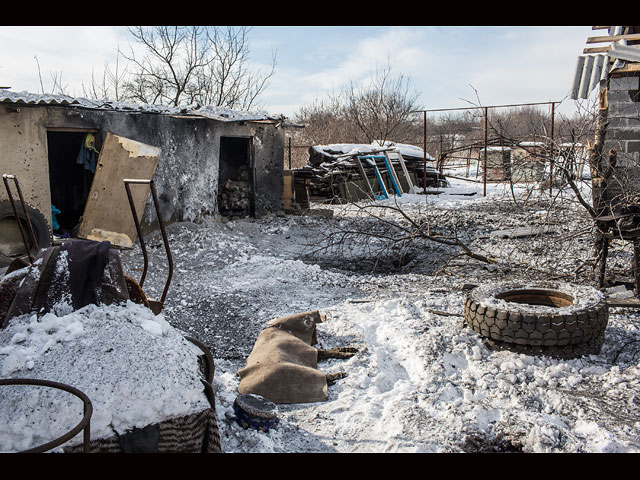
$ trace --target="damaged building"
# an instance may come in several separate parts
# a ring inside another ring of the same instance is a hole
[[[86,100],[57,95],[40,95],[0,90],[0,174],[14,175],[35,219],[44,218],[49,228],[62,236],[87,238],[86,228],[117,229],[118,219],[128,215],[127,224],[132,223],[122,178],[152,178],[158,194],[159,209],[165,223],[180,221],[198,221],[204,214],[232,218],[259,217],[282,210],[284,142],[280,120],[259,114],[234,111],[218,107],[179,108]],[[134,193],[142,198],[141,225],[144,232],[153,230],[157,224],[157,216],[146,190],[146,195]],[[5,214],[0,220],[5,237],[15,236],[15,219],[6,214],[7,190],[0,188],[0,205],[5,205]],[[111,217],[116,227],[100,225],[108,220],[101,217]],[[5,250],[12,239],[2,238]]]

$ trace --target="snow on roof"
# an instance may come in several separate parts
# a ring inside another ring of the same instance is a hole
[[[351,143],[335,144],[317,145],[312,148],[316,149],[330,155],[336,155],[340,156],[344,155],[369,154],[388,149],[393,148],[405,157],[420,158],[424,157],[423,148],[411,145],[392,142],[373,141],[371,144],[355,144]],[[432,156],[427,153],[426,160],[436,160]]]
[[[14,92],[3,89],[0,92],[0,103],[8,103],[34,105],[54,105],[71,106],[92,109],[104,110],[135,111],[145,113],[151,113],[173,115],[189,115],[205,117],[215,120],[228,122],[277,120],[264,114],[252,112],[244,112],[216,106],[208,106],[192,105],[184,107],[174,107],[163,105],[137,104],[124,102],[118,102],[107,100],[92,100],[80,97],[71,97],[66,95],[48,94],[39,94],[27,92]]]

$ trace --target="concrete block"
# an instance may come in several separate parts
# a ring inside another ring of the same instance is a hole
[[[630,141],[626,142],[626,152],[629,153],[636,153],[640,152],[640,139],[632,141]]]
[[[609,87],[609,92],[624,90],[638,90],[640,87],[640,77],[634,76],[627,76],[623,77],[614,77],[610,78]]]

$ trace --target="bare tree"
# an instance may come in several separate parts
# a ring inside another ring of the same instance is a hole
[[[330,95],[325,99],[317,99],[312,103],[299,107],[294,117],[296,122],[306,126],[301,132],[300,141],[305,142],[310,146],[315,145],[337,143],[363,143],[364,139],[361,130],[352,122],[345,118],[342,112],[342,106],[341,99],[334,95]]]
[[[306,125],[299,140],[310,145],[337,143],[370,143],[374,141],[417,142],[423,128],[416,123],[413,112],[418,109],[417,102],[418,92],[411,92],[409,79],[401,74],[395,75],[392,66],[388,64],[385,68],[378,68],[373,74],[368,85],[358,86],[353,82],[339,87],[338,92],[329,94],[326,98],[316,100],[310,104],[300,107],[295,115],[296,122]]]
[[[372,76],[370,85],[357,86],[352,82],[343,89],[343,114],[345,118],[357,125],[364,135],[369,143],[375,140],[385,141],[394,138],[395,142],[405,140],[393,137],[400,131],[400,126],[410,120],[412,112],[418,109],[417,102],[420,93],[410,91],[410,80],[402,74],[394,75],[392,66],[388,64],[383,68],[378,68]]]
[[[192,103],[222,106],[244,110],[257,106],[257,100],[267,87],[270,79],[274,75],[277,62],[275,53],[272,57],[271,64],[267,70],[260,70],[250,65],[248,34],[251,30],[244,27],[237,29],[230,27],[223,28],[213,27],[206,30],[212,54],[212,60],[205,68],[199,69],[196,73],[196,81],[190,94]]]
[[[128,72],[126,66],[122,71],[120,68],[120,59],[121,53],[118,47],[115,68],[113,71],[108,63],[105,61],[101,79],[97,81],[94,70],[92,70],[91,82],[88,86],[82,85],[83,93],[85,97],[95,99],[108,99],[118,101],[124,100],[123,85],[127,77]]]
[[[130,81],[125,84],[127,95],[136,100],[146,103],[155,103],[168,104],[176,106],[180,105],[186,91],[195,77],[198,69],[206,66],[211,62],[211,58],[207,55],[208,43],[203,27],[156,26],[148,28],[137,26],[129,29],[135,40],[145,47],[145,54],[141,58],[131,49],[130,55],[123,55],[134,65],[135,71]]]
[[[67,95],[67,90],[68,86],[62,85],[62,71],[51,71],[50,74],[53,83],[51,88],[50,93],[54,94]],[[36,62],[41,89],[42,94],[45,94],[45,89],[40,68],[40,64],[37,56],[33,56]]]
[[[129,29],[135,40],[144,47],[144,55],[137,54],[132,50],[124,57],[131,62],[133,69],[131,75],[124,85],[126,98],[146,103],[165,104],[176,106],[197,103],[246,110],[257,106],[258,97],[263,93],[275,71],[275,54],[269,70],[260,70],[250,66],[248,34],[250,30],[246,27],[166,26],[143,27],[139,26]]]

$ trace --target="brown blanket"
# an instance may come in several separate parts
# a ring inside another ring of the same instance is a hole
[[[323,322],[325,317],[317,311],[311,311],[278,318],[267,323],[267,327],[260,333],[248,358],[246,367],[237,372],[241,379],[238,389],[240,394],[259,394],[275,403],[303,403],[324,401],[328,400],[328,388],[326,375],[317,369],[318,350],[310,345],[317,344],[316,324]]]

